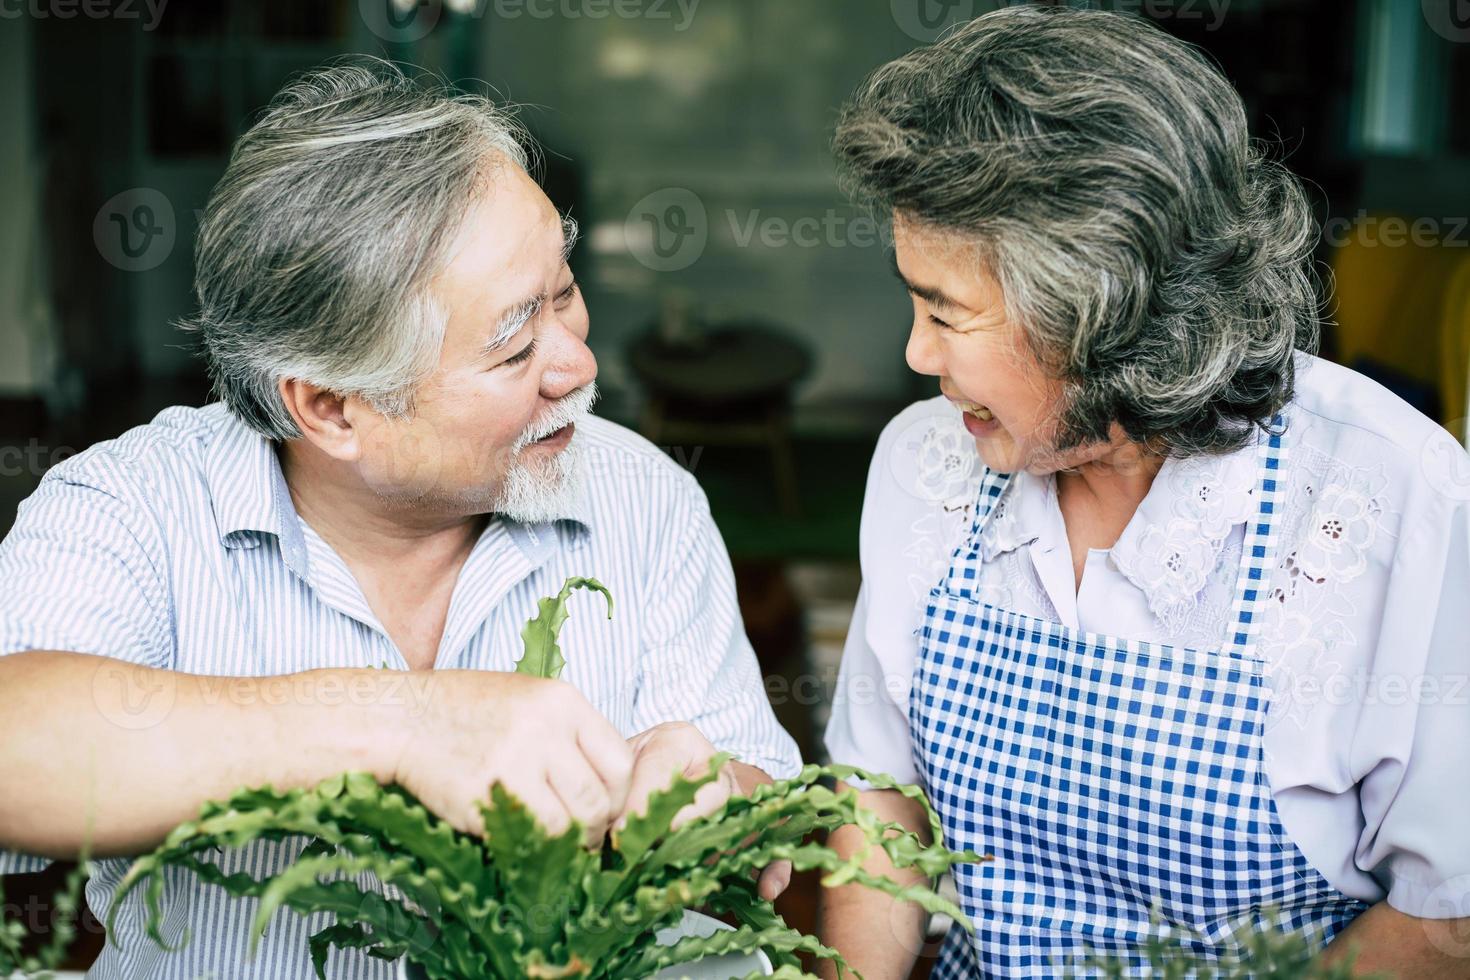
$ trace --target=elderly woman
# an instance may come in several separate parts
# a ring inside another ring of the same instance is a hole
[[[975,934],[952,929],[939,952],[936,977],[1089,975],[1092,954],[1116,956],[1137,972],[1155,939],[1216,961],[1240,955],[1244,934],[1277,925],[1336,958],[1356,947],[1359,965],[1414,976],[1470,976],[1463,917],[1470,914],[1470,690],[1470,465],[1448,434],[1364,377],[1313,357],[1317,302],[1306,262],[1316,236],[1299,184],[1249,143],[1241,99],[1202,56],[1142,21],[1104,13],[1013,6],[878,69],[845,109],[834,144],[849,184],[892,218],[897,275],[913,299],[908,365],[937,379],[942,396],[908,408],[884,431],[870,472],[861,538],[864,581],[826,742],[835,760],[920,781],[940,816],[947,845],[994,856],[955,877]],[[921,912],[844,887],[826,905],[824,935],[872,980],[907,976],[921,939]],[[891,792],[866,790],[865,805],[922,829],[916,805]]]

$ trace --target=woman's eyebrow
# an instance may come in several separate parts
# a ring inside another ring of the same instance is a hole
[[[896,260],[890,263],[891,270],[895,276],[904,286],[909,293],[940,309],[954,311],[966,309],[963,305],[953,299],[937,287],[923,285],[914,283],[907,278],[898,267]]]

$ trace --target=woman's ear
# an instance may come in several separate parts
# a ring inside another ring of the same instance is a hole
[[[287,378],[279,382],[278,389],[284,404],[302,433],[302,438],[332,458],[344,461],[355,461],[361,452],[359,433],[352,422],[347,399],[342,396],[301,380]]]

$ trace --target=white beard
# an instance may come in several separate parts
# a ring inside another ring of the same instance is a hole
[[[511,450],[511,462],[489,509],[519,523],[541,523],[571,517],[583,486],[581,432],[574,432],[572,440],[564,450],[551,458],[531,463],[521,458],[526,446],[570,424],[581,424],[589,415],[598,393],[593,382],[563,397],[540,419],[527,428],[516,440]]]

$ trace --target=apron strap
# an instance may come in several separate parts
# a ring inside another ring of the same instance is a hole
[[[1011,482],[1011,474],[994,471],[986,467],[983,472],[974,506],[974,515],[968,535],[952,553],[951,561],[942,586],[945,590],[966,598],[973,598],[974,585],[978,579],[981,562],[980,553],[980,537],[983,529],[995,511],[996,505]]]
[[[1284,488],[1282,482],[1288,451],[1286,436],[1288,427],[1282,414],[1278,413],[1258,439],[1258,482],[1255,491],[1258,505],[1254,517],[1248,520],[1225,651],[1254,658],[1257,638],[1264,612],[1276,544],[1279,539],[1282,521],[1279,504]]]

